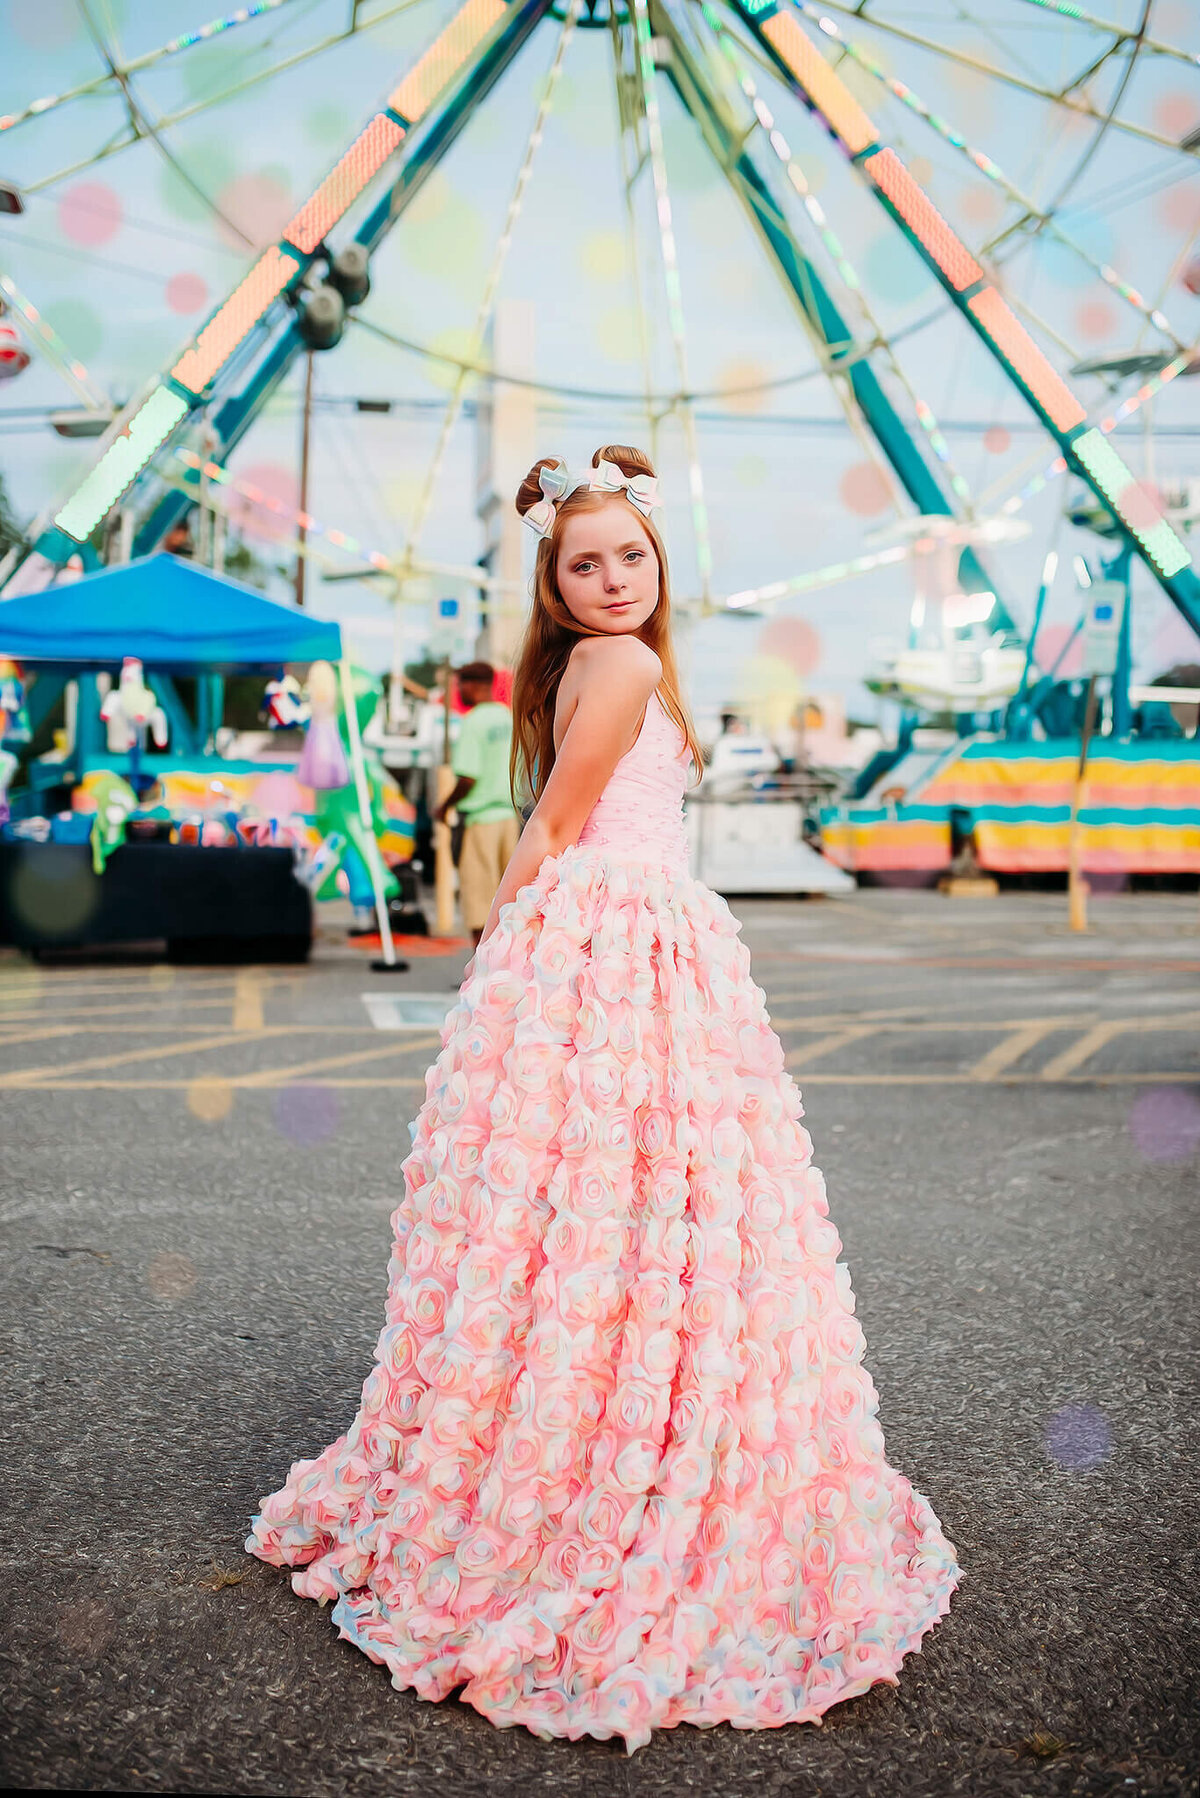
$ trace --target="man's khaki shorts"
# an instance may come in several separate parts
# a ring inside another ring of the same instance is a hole
[[[458,867],[460,904],[465,929],[482,930],[486,924],[493,900],[508,862],[519,840],[521,819],[515,812],[506,818],[476,823],[466,820]]]

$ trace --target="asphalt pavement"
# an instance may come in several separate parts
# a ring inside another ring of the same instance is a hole
[[[1067,931],[1064,896],[1023,892],[978,899],[867,890],[839,900],[733,902],[795,1076],[854,1284],[890,1460],[930,1499],[965,1569],[950,1611],[899,1675],[810,1725],[756,1732],[678,1727],[628,1758],[620,1742],[542,1743],[521,1728],[501,1732],[459,1700],[424,1703],[338,1638],[325,1613],[241,1549],[249,1517],[297,1457],[314,1454],[351,1421],[382,1317],[391,1212],[440,1017],[455,992],[470,944],[412,956],[409,973],[385,977],[331,935],[308,968],[178,969],[147,963],[46,966],[0,957],[0,1096],[5,1555],[0,1771],[10,1785],[52,1789],[303,1795],[756,1794],[818,1795],[1195,1793],[1200,1775],[1196,1255],[1200,1160],[1200,898],[1176,893],[1094,898],[1086,937]]]

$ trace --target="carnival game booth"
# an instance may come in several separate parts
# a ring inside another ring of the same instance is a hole
[[[1071,812],[1080,747],[1078,738],[1018,742],[974,736],[939,752],[912,749],[859,799],[821,808],[820,823],[825,854],[865,884],[933,886],[948,869],[962,837],[973,836],[977,866],[1000,877],[1067,873]],[[1082,870],[1106,886],[1121,887],[1134,876],[1200,875],[1200,740],[1178,736],[1093,739],[1079,811]]]
[[[0,604],[0,653],[33,675],[27,706],[32,731],[68,691],[68,725],[64,748],[30,762],[25,789],[13,794],[13,817],[0,842],[0,942],[32,950],[161,940],[179,957],[292,960],[306,957],[312,940],[313,895],[298,876],[299,851],[307,847],[260,808],[248,829],[234,809],[220,831],[199,814],[190,831],[161,799],[176,784],[202,792],[206,784],[228,797],[236,784],[288,788],[276,809],[302,825],[292,763],[241,763],[213,754],[209,746],[220,719],[225,676],[279,672],[283,667],[328,662],[348,677],[339,628],[187,561],[160,554]],[[112,718],[130,684],[146,713],[123,750],[112,748]],[[357,786],[363,760],[356,719],[350,743]],[[194,681],[194,706],[189,713],[176,684],[180,676]],[[136,793],[154,780],[156,802],[136,809]]]

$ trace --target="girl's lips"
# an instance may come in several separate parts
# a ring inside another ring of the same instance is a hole
[[[634,602],[630,601],[624,602],[615,602],[606,609],[615,610],[626,609]]]

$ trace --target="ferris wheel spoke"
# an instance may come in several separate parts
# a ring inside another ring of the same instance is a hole
[[[186,50],[289,4],[293,0],[258,0],[234,13],[212,21],[193,32],[179,35],[165,44],[123,63],[122,72],[128,75],[150,68],[165,58]],[[14,128],[74,100],[96,92],[112,79],[112,71],[105,71],[59,94],[43,97],[31,103],[17,113],[0,117],[0,132]]]
[[[252,251],[256,247],[253,240],[234,219],[229,216],[195,178],[161,136],[157,121],[152,119],[135,95],[129,75],[118,64],[104,34],[92,18],[88,0],[79,0],[80,10],[88,31],[121,91],[128,113],[131,129],[137,135],[144,135],[151,140],[162,157],[203,205]]]
[[[1184,341],[1161,310],[1162,298],[1152,304],[1110,266],[1099,261],[1044,209],[1040,208],[988,155],[973,146],[907,84],[892,78],[865,48],[829,22],[825,33],[880,85],[920,118],[946,143],[1022,209],[1021,214],[983,244],[980,254],[991,256],[1016,234],[1027,232],[1030,224],[1053,237],[1095,273],[1120,299],[1143,316],[1179,350]]]
[[[584,0],[572,0],[560,33],[555,55],[527,143],[476,316],[471,341],[471,358],[478,358],[482,352],[498,289],[532,170],[558,86],[567,49],[573,36]],[[405,553],[409,557],[416,549],[429,512],[450,438],[459,415],[470,370],[463,364],[454,383],[438,437],[409,529]]]
[[[722,19],[708,3],[703,9],[741,90],[753,109],[757,126],[782,165],[851,301],[870,332],[871,346],[879,348],[907,397],[935,456],[944,465],[952,492],[970,510],[970,486],[955,465],[932,406],[914,388],[866,297],[866,290],[788,144],[743,62]],[[873,461],[878,458],[878,447],[871,438],[870,447]]]
[[[1058,91],[915,32],[878,13],[864,14],[844,0],[824,0],[821,7],[798,0],[795,9],[814,21],[824,31],[823,14],[833,13],[869,24],[874,29],[927,51],[939,58],[1045,101],[1077,116],[1104,122],[1106,115],[1090,102],[1079,98],[1063,98]],[[1116,117],[1111,122],[1113,128],[1124,134],[1178,153],[1194,157],[1200,156],[1200,144],[1182,143],[1126,118]]]
[[[1138,35],[1127,27],[1111,21],[1104,20],[1086,12],[1071,0],[1019,0],[1019,3],[1035,7],[1042,11],[1053,13],[1072,24],[1111,34],[1117,44]],[[1193,66],[1200,66],[1200,55],[1147,35],[1141,38],[1142,47],[1149,52],[1182,61]]]
[[[400,0],[372,18],[318,40],[219,91],[159,117],[156,124],[161,133],[200,116],[259,85],[304,64],[354,37],[362,37],[416,7],[429,4],[431,0]],[[86,157],[22,185],[22,192],[32,193],[51,188],[81,171],[143,140],[143,134],[133,131],[104,145]],[[79,93],[117,84],[114,72],[107,70],[84,88],[60,97],[64,102]],[[122,73],[136,72],[138,58],[132,63],[122,65]],[[13,120],[17,124],[33,114],[32,108]],[[0,118],[0,132],[6,122]]]

